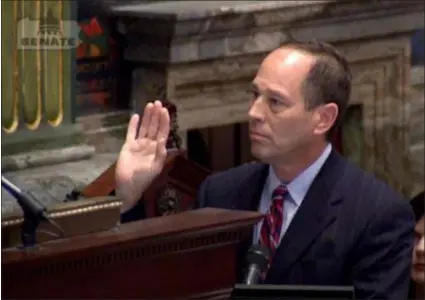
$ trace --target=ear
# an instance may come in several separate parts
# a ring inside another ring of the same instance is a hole
[[[330,129],[334,124],[337,118],[338,114],[338,106],[334,103],[329,103],[324,105],[317,108],[315,113],[316,115],[316,122],[314,130],[314,134],[319,135],[323,135],[330,130]]]

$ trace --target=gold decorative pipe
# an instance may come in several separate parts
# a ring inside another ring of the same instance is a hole
[[[27,124],[28,129],[32,130],[36,130],[39,126],[41,122],[42,118],[42,107],[41,74],[41,49],[37,49],[35,50],[30,50],[32,51],[36,51],[36,74],[37,86],[36,99],[37,103],[36,114],[36,119],[32,122]],[[42,17],[41,14],[41,0],[35,0],[36,8],[36,18],[40,21]]]
[[[18,127],[19,123],[19,115],[18,113],[19,103],[19,70],[18,52],[16,40],[17,42],[17,32],[18,28],[17,28],[16,24],[18,24],[18,7],[19,1],[15,0],[13,3],[13,23],[15,25],[12,29],[12,39],[13,43],[12,48],[12,58],[13,62],[12,77],[13,75],[12,84],[13,95],[12,100],[12,110],[13,120],[11,125],[7,127],[3,127],[3,130],[7,133],[11,133],[15,132]],[[7,101],[6,99],[2,101]]]
[[[54,127],[55,127],[59,126],[62,122],[63,118],[63,96],[64,98],[63,91],[63,49],[59,49],[58,56],[59,61],[58,62],[58,70],[59,86],[59,90],[58,97],[59,105],[58,110],[59,108],[58,115],[52,120],[48,120],[49,124],[50,124]],[[57,1],[58,5],[58,16],[59,14],[61,33],[63,30],[63,1],[65,0],[59,0]],[[66,51],[70,51],[72,50],[68,50]]]

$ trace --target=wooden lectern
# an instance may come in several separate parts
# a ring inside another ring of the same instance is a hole
[[[120,225],[116,229],[45,242],[32,251],[25,251],[14,248],[2,250],[2,296],[6,299],[156,299],[186,299],[190,297],[206,299],[226,299],[236,279],[235,258],[238,243],[250,235],[252,226],[263,216],[257,212],[204,208]]]

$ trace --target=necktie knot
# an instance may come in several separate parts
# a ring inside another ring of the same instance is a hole
[[[283,200],[287,194],[288,193],[288,189],[284,185],[280,185],[276,188],[275,188],[272,194],[272,198],[274,202],[275,201],[278,200],[283,201]]]

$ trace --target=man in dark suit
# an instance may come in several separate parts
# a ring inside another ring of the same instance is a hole
[[[206,179],[199,190],[198,207],[214,207],[242,210],[259,210],[267,215],[255,228],[251,239],[242,246],[238,258],[240,267],[246,251],[251,243],[262,243],[270,249],[273,258],[264,280],[266,284],[341,285],[354,285],[357,299],[403,299],[407,297],[413,241],[414,217],[407,201],[402,199],[385,184],[346,160],[333,149],[329,141],[331,136],[343,117],[351,92],[351,76],[346,60],[330,45],[314,42],[305,43],[291,42],[270,53],[262,63],[253,82],[252,90],[253,94],[249,116],[251,151],[262,163],[247,164],[227,171],[215,174]],[[118,194],[124,198],[123,220],[131,220],[134,216],[134,206],[146,187],[161,170],[165,156],[164,142],[169,130],[167,114],[158,101],[146,107],[138,138],[135,138],[138,116],[134,116],[130,122],[127,140],[121,152],[117,167]]]

